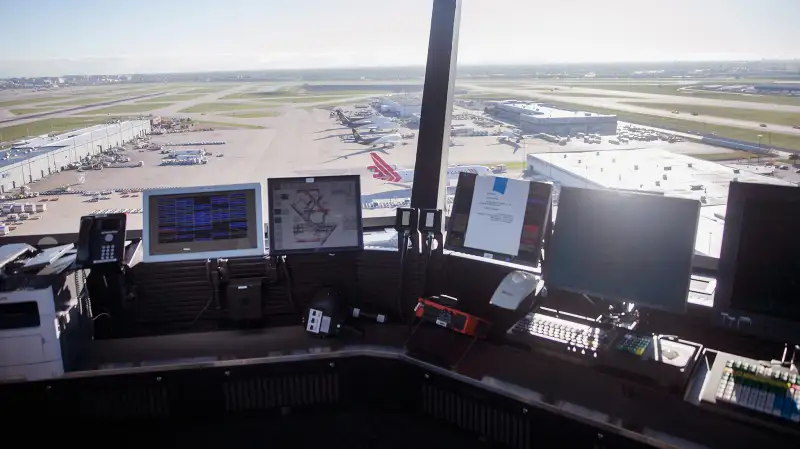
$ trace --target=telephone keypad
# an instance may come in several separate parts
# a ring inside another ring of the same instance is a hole
[[[105,244],[107,245],[102,245],[100,249],[101,254],[100,255],[100,260],[106,260],[113,259],[115,256],[115,248],[113,244]]]

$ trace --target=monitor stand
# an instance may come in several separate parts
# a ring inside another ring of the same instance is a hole
[[[640,318],[640,312],[633,303],[627,302],[613,302],[603,301],[602,303],[607,304],[607,309],[601,312],[600,316],[601,322],[607,323],[615,327],[633,330],[638,326]]]
[[[775,365],[780,364],[781,367],[789,369],[791,371],[797,371],[796,364],[796,358],[800,349],[800,345],[795,344],[790,346],[788,343],[785,343],[781,358],[780,360],[770,360],[771,364]],[[789,357],[787,360],[787,355]],[[788,352],[791,351],[791,354]]]

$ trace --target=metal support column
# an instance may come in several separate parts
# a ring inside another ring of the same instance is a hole
[[[446,172],[450,142],[450,128],[456,73],[459,30],[462,0],[434,0],[432,13],[429,43],[417,149],[411,201],[412,208],[445,208],[444,199],[447,183]]]

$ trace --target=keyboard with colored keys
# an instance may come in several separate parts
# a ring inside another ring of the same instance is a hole
[[[800,419],[800,378],[798,374],[777,366],[738,359],[728,359],[725,363],[715,394],[716,401],[725,403],[798,423]]]

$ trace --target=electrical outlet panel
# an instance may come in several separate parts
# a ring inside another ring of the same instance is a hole
[[[323,316],[323,312],[319,310],[314,309],[310,309],[308,313],[306,327],[306,331],[317,334],[320,332],[320,327],[322,322]]]

